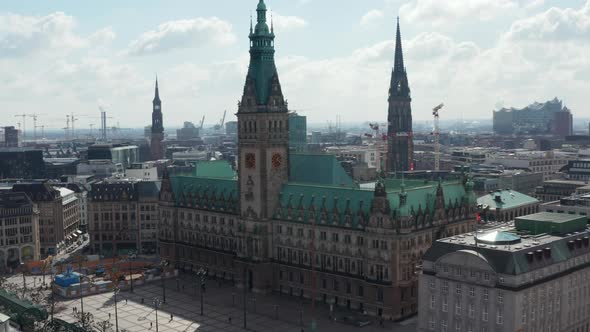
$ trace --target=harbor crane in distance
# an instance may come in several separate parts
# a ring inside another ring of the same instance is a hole
[[[434,164],[435,171],[439,171],[440,169],[440,138],[439,115],[439,111],[445,106],[442,102],[441,104],[440,104],[433,108],[432,112],[434,119],[434,131],[433,129],[435,156],[435,166]]]

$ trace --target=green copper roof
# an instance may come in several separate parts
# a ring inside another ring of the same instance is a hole
[[[533,234],[540,234],[544,233],[551,234],[561,234],[572,233],[585,230],[587,226],[587,220],[586,216],[574,215],[559,213],[541,212],[515,218],[515,225],[517,230],[522,231],[527,231]]]
[[[232,179],[236,178],[236,174],[229,163],[224,160],[217,160],[215,161],[201,161],[197,162],[196,167],[195,174],[197,177],[218,178],[228,179]]]
[[[257,105],[267,105],[270,94],[272,82],[275,77],[278,81],[278,76],[274,60],[274,33],[268,26],[266,22],[266,6],[262,0],[258,3],[257,12],[257,22],[253,32],[252,29],[249,37],[251,42],[250,53],[250,61],[247,79],[253,81],[256,98]]]
[[[210,178],[190,176],[171,176],[170,180],[175,199],[175,205],[210,210],[225,211],[229,213],[237,213],[238,197],[239,199],[237,180],[232,179]]]
[[[293,153],[289,155],[289,168],[290,176],[289,180],[292,182],[317,184],[322,185],[350,187],[357,187],[351,177],[345,171],[334,155],[324,154],[313,154]]]
[[[283,186],[280,196],[280,205],[274,217],[278,219],[299,221],[307,223],[310,222],[310,218],[315,217],[316,223],[321,223],[323,219],[326,225],[339,226],[346,226],[348,222],[350,227],[358,227],[363,219],[366,220],[369,214],[373,197],[373,191],[349,188],[336,187],[306,184],[288,183]],[[347,212],[351,217],[347,221],[346,216]]]
[[[401,205],[400,195],[402,191],[401,179],[386,179],[385,186],[391,209],[396,211],[399,216],[409,216],[416,213],[420,210],[424,211],[428,210],[431,215],[434,211],[439,182],[418,180],[404,181],[404,190],[406,197],[406,203]],[[463,204],[467,197],[465,189],[461,181],[441,182],[445,209]]]
[[[539,202],[536,198],[511,190],[498,190],[489,194],[482,196],[477,199],[477,204],[488,205],[490,210],[494,210],[498,208],[503,209],[509,209],[525,205],[537,203]],[[499,195],[499,200],[495,197]]]

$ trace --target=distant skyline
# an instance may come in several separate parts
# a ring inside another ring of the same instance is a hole
[[[393,58],[395,19],[399,14],[406,67],[412,91],[413,118],[418,121],[430,120],[431,108],[441,102],[446,103],[440,119],[491,119],[493,109],[504,107],[523,107],[535,101],[542,102],[556,97],[563,100],[576,118],[589,116],[585,95],[590,89],[590,0],[365,0],[264,0],[273,13],[276,37],[276,59],[283,90],[291,109],[307,116],[310,123],[334,122],[338,114],[344,122],[385,121],[387,114],[387,93]],[[119,122],[121,127],[142,127],[150,124],[155,75],[159,78],[165,127],[178,127],[185,121],[199,122],[204,114],[208,124],[219,121],[225,108],[228,112],[227,122],[233,120],[242,91],[248,64],[248,33],[250,13],[254,11],[258,0],[178,0],[173,3],[151,0],[85,2],[24,0],[4,3],[0,10],[0,125],[14,125],[21,120],[13,115],[39,113],[39,123],[52,128],[65,127],[66,114],[80,114],[76,128],[99,124],[98,104],[108,105],[111,125]],[[33,129],[30,116],[27,120],[27,130]]]

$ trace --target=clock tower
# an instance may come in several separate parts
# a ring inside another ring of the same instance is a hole
[[[284,99],[274,59],[274,33],[272,25],[269,30],[266,18],[266,6],[263,0],[260,0],[257,9],[257,23],[255,27],[250,26],[250,63],[242,98],[238,106],[238,138],[239,160],[240,212],[244,218],[260,220],[266,220],[271,219],[278,203],[278,197],[282,186],[288,179],[288,114],[287,103]]]
[[[272,281],[271,259],[273,254],[271,249],[272,233],[271,220],[278,204],[283,184],[288,181],[288,107],[283,95],[274,59],[274,31],[271,19],[270,29],[267,23],[267,10],[264,0],[259,0],[257,8],[257,21],[254,27],[250,23],[250,62],[242,97],[238,104],[238,141],[239,207],[241,224],[238,236],[241,244],[238,253],[248,286],[263,292],[268,291]]]
[[[151,159],[154,160],[163,159],[164,155],[163,143],[162,143],[164,136],[163,119],[161,107],[161,101],[159,96],[159,92],[158,81],[156,77],[155,90],[155,96],[152,103],[153,105],[152,116],[151,139],[151,144],[150,148],[151,154]]]

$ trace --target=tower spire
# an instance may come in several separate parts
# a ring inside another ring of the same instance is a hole
[[[402,46],[400,29],[399,20],[399,16],[398,15],[397,19],[396,44],[395,51],[394,72],[402,73],[406,71],[405,70],[403,59],[403,53]]]
[[[158,80],[157,76],[156,74],[155,89],[155,94],[154,101],[160,101],[159,93]]]

